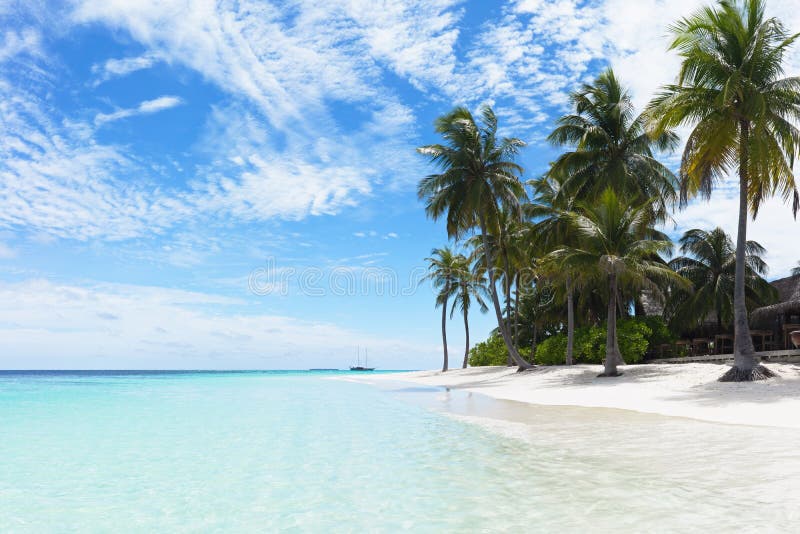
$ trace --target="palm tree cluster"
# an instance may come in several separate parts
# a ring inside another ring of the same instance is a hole
[[[606,324],[607,336],[603,376],[615,376],[624,361],[617,342],[616,318],[642,312],[644,295],[661,301],[672,328],[685,331],[713,317],[719,329],[732,324],[735,332],[735,365],[720,380],[757,380],[771,375],[757,360],[749,333],[747,308],[773,301],[775,292],[765,280],[764,248],[746,237],[748,216],[755,216],[764,199],[776,194],[791,202],[795,215],[800,204],[792,166],[800,141],[800,78],[783,77],[783,56],[794,40],[777,19],[765,17],[764,0],[723,0],[671,25],[672,47],[683,59],[676,83],[663,88],[643,111],[637,114],[628,91],[610,68],[569,95],[571,112],[558,119],[548,141],[562,151],[542,175],[523,183],[523,168],[515,161],[525,143],[517,138],[499,136],[497,116],[489,106],[482,107],[476,116],[462,106],[438,118],[434,127],[443,142],[418,148],[438,170],[420,181],[417,191],[429,218],[445,220],[448,237],[470,252],[466,255],[438,248],[430,259],[432,281],[439,290],[437,305],[443,306],[442,327],[446,371],[446,305],[454,297],[468,327],[467,312],[473,300],[483,305],[484,294],[497,317],[497,332],[508,348],[509,362],[524,371],[534,364],[520,356],[521,342],[529,343],[533,359],[538,336],[565,330],[568,336],[564,363],[572,364],[575,324]],[[667,262],[674,246],[661,229],[671,221],[672,213],[697,195],[710,197],[717,183],[733,172],[738,174],[740,202],[736,243],[720,229],[688,231],[679,241],[681,255]],[[680,141],[673,128],[690,126],[677,173],[659,160],[659,155],[678,149]]]

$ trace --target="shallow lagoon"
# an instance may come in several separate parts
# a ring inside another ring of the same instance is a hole
[[[347,381],[348,373],[265,372],[261,373],[116,373],[0,374],[0,530],[20,532],[65,531],[209,531],[298,530],[443,531],[523,529],[527,531],[795,531],[800,518],[800,431],[715,424],[612,410],[530,406],[492,400],[467,393],[388,384],[378,387]]]

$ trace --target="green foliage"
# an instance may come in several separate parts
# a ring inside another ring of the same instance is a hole
[[[567,344],[567,336],[564,334],[558,334],[546,339],[537,345],[535,359],[535,363],[541,365],[555,365],[564,364]]]
[[[651,329],[645,322],[634,319],[628,319],[619,322],[617,326],[618,342],[621,354],[627,363],[637,363],[642,360],[649,345],[649,339],[652,333]]]
[[[648,344],[649,348],[657,347],[662,344],[672,343],[678,338],[669,328],[666,322],[662,317],[656,316],[647,316],[634,319],[647,325],[651,332],[648,337]]]
[[[497,335],[492,335],[486,340],[477,344],[470,350],[468,364],[474,367],[481,366],[506,365],[508,358],[508,351],[501,336]]]
[[[507,365],[509,355],[508,350],[502,338],[499,334],[492,334],[488,339],[473,346],[470,351],[468,362],[471,367],[483,366],[502,366]],[[524,359],[528,360],[530,355],[530,348],[520,347],[519,352]]]
[[[661,343],[666,343],[673,338],[663,320],[656,317],[621,319],[617,325],[618,342],[621,353],[626,363],[637,363],[641,361],[649,346],[655,346]],[[601,364],[605,356],[606,332],[605,326],[589,326],[576,329],[574,344],[574,358],[577,363]],[[551,337],[540,343],[537,347],[535,363],[543,365],[563,365],[565,361],[567,338],[566,332]]]

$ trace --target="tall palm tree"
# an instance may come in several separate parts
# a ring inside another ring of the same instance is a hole
[[[733,321],[733,301],[736,259],[734,242],[720,227],[710,231],[695,229],[688,230],[680,240],[680,250],[685,255],[677,257],[670,261],[670,265],[674,270],[692,283],[694,291],[690,294],[678,292],[675,300],[679,301],[674,309],[675,316],[689,319],[685,323],[701,323],[711,312],[715,316],[718,329]],[[756,241],[747,241],[745,261],[746,265],[746,293],[748,305],[755,307],[762,306],[774,301],[777,297],[777,290],[762,277],[769,271],[762,257],[767,251]]]
[[[448,236],[455,238],[478,228],[485,243],[483,258],[488,280],[488,288],[502,337],[514,362],[523,370],[532,367],[519,356],[504,320],[495,284],[493,248],[488,244],[490,231],[496,235],[499,215],[502,210],[519,213],[520,198],[526,193],[519,179],[522,168],[512,160],[526,143],[516,138],[497,138],[497,118],[490,107],[483,106],[478,123],[468,109],[460,107],[436,119],[435,129],[444,139],[444,144],[434,144],[417,148],[418,152],[428,157],[442,172],[424,177],[418,185],[418,197],[425,202],[427,215],[435,220],[445,217]]]
[[[671,252],[671,243],[665,235],[654,228],[655,215],[649,203],[635,205],[609,188],[594,203],[583,202],[578,205],[579,210],[565,215],[580,238],[578,247],[565,247],[551,252],[552,259],[578,271],[596,271],[606,277],[608,286],[607,336],[605,364],[604,372],[599,376],[620,376],[616,366],[625,363],[618,347],[616,323],[618,292],[621,286],[659,291],[659,283],[671,281],[679,284],[684,280],[668,267],[659,254]]]
[[[573,245],[575,236],[570,223],[564,214],[572,211],[575,199],[567,194],[563,187],[563,181],[558,173],[551,172],[541,177],[527,182],[533,189],[533,201],[525,206],[526,215],[537,221],[533,228],[544,250],[554,250],[561,247]],[[560,282],[564,289],[567,307],[567,345],[565,357],[565,365],[572,365],[573,361],[575,324],[574,315],[574,294],[576,283],[581,278],[580,273],[571,271],[563,266],[544,262],[541,269],[551,280]]]
[[[436,307],[442,306],[442,316],[441,325],[443,345],[443,364],[442,371],[447,372],[449,363],[446,331],[447,305],[449,298],[457,294],[460,274],[459,270],[463,267],[462,256],[456,254],[448,247],[433,249],[430,257],[426,258],[428,265],[428,273],[425,279],[431,280],[432,284],[438,291],[436,298]]]
[[[734,298],[734,366],[719,379],[725,381],[748,381],[768,378],[773,374],[758,363],[749,330],[745,288],[748,208],[754,218],[762,201],[769,196],[779,194],[787,201],[791,198],[795,215],[800,207],[800,200],[792,168],[800,139],[800,130],[791,122],[800,119],[800,77],[783,78],[783,59],[788,48],[799,35],[789,35],[777,18],[765,18],[765,0],[720,0],[715,7],[707,7],[675,23],[670,29],[674,36],[670,49],[677,50],[682,59],[682,66],[676,84],[666,86],[649,105],[648,112],[657,131],[685,124],[695,125],[686,142],[680,169],[680,198],[682,205],[698,193],[708,198],[717,184],[731,171],[738,170],[739,186],[739,201]]]
[[[465,330],[465,350],[462,368],[467,368],[468,362],[470,344],[468,314],[473,302],[477,303],[481,312],[485,314],[488,310],[483,298],[486,292],[485,281],[481,276],[470,269],[470,259],[460,254],[457,258],[458,267],[456,273],[456,286],[453,303],[450,312],[450,317],[453,318],[456,309],[460,310],[463,317]]]
[[[624,195],[639,203],[655,198],[651,204],[659,220],[666,220],[670,208],[676,201],[677,178],[670,170],[656,159],[654,152],[672,150],[677,147],[678,136],[667,128],[653,137],[645,130],[645,115],[636,115],[629,93],[616,77],[612,69],[607,69],[591,84],[585,84],[569,96],[575,112],[557,119],[557,126],[547,138],[553,145],[573,147],[553,163],[550,173],[561,175],[562,189],[579,200],[593,199],[610,187],[619,195]]]

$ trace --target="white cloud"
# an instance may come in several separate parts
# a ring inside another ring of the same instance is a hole
[[[408,354],[433,356],[437,346],[416,345],[402,340],[380,339],[328,323],[308,321],[285,316],[244,313],[247,307],[241,300],[213,295],[164,288],[107,284],[85,286],[63,285],[44,280],[30,280],[13,284],[0,284],[0,332],[4,349],[0,357],[0,368],[180,368],[199,369],[344,367],[349,362],[342,354],[349,354],[354,346],[380,346],[383,365],[410,361]]]
[[[141,102],[137,107],[120,109],[114,112],[106,114],[102,113],[97,114],[94,123],[99,126],[106,123],[138,115],[151,114],[178,106],[185,102],[179,97],[175,96],[162,96],[154,99]]]
[[[290,7],[262,2],[223,2],[176,0],[143,0],[135,3],[100,0],[86,0],[75,6],[74,19],[78,22],[99,22],[128,31],[133,38],[148,48],[147,53],[193,69],[228,92],[254,102],[273,126],[280,128],[317,127],[319,117],[326,118],[328,100],[366,102],[383,92],[372,82],[380,75],[379,60],[404,76],[435,77],[440,59],[447,56],[455,37],[452,26],[456,18],[446,11],[452,2],[414,2],[402,7],[397,4],[376,5],[371,2],[322,3],[314,1],[300,1]]]
[[[163,194],[147,180],[138,164],[130,159],[117,147],[99,144],[93,140],[93,128],[88,124],[54,116],[47,102],[37,98],[31,88],[42,81],[30,79],[24,84],[3,83],[0,76],[0,114],[3,118],[3,127],[0,131],[0,227],[21,228],[28,232],[85,240],[90,238],[125,239],[147,232],[159,232],[187,215],[187,204],[176,195]],[[136,181],[126,180],[133,175],[140,176]]]
[[[38,30],[31,28],[27,28],[19,31],[11,30],[5,31],[0,46],[0,64],[9,59],[21,55],[42,56],[41,43],[41,35]]]
[[[122,77],[137,71],[147,69],[151,67],[160,60],[158,57],[152,54],[146,54],[141,56],[122,58],[118,59],[114,58],[106,60],[104,63],[93,65],[92,70],[98,77],[92,85],[96,86],[115,77]]]

